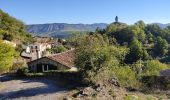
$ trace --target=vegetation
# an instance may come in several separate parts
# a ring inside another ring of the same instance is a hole
[[[140,86],[146,86],[150,87],[158,80],[156,80],[161,70],[168,69],[168,65],[166,63],[162,63],[160,59],[168,58],[170,57],[170,53],[168,44],[170,43],[170,27],[162,29],[156,24],[147,25],[142,21],[138,21],[133,25],[129,25],[122,23],[118,22],[112,23],[105,29],[101,29],[97,28],[95,32],[89,32],[84,35],[76,35],[75,38],[71,38],[69,42],[65,44],[65,47],[61,45],[48,51],[55,53],[60,53],[65,51],[73,46],[76,48],[76,57],[75,62],[79,69],[79,73],[75,73],[73,77],[78,76],[78,80],[82,80],[80,78],[85,82],[96,85],[99,84],[104,84],[111,79],[115,78],[118,83],[122,86],[128,88],[136,88],[134,89],[143,88]],[[16,52],[22,52],[21,45],[17,45],[16,49],[10,45],[2,42],[2,40],[6,40],[14,42],[18,44],[27,43],[31,42],[31,36],[25,32],[25,28],[23,23],[12,17],[0,10],[0,73],[5,72],[10,70],[13,65],[13,69],[18,68],[23,63],[12,64],[15,57],[18,57],[19,53]],[[22,76],[41,76],[45,75],[41,73],[39,74],[28,74],[29,70],[26,68],[21,68],[17,70],[17,75]],[[63,78],[68,76],[73,75],[72,73],[68,72],[57,72],[59,76]],[[138,100],[135,96],[130,95],[125,97],[125,100],[135,99]],[[163,82],[164,86],[168,87],[170,83],[168,82]],[[47,75],[53,75],[55,72],[50,72],[45,74]],[[114,91],[111,91],[112,96],[115,97]],[[81,74],[81,76],[78,75]]]
[[[15,49],[11,46],[2,42],[1,40],[0,43],[0,73],[4,72],[9,71],[12,66],[14,57],[15,55]]]
[[[18,76],[22,76],[20,77],[25,76],[27,75],[29,71],[28,68],[24,67],[19,69],[18,69],[16,73],[17,75]]]
[[[122,86],[126,87],[139,88],[146,83],[142,83],[145,76],[146,77],[159,76],[160,71],[168,68],[167,64],[162,63],[158,60],[161,58],[168,57],[168,43],[170,42],[168,37],[170,37],[170,32],[169,28],[161,29],[158,25],[152,24],[154,25],[146,25],[143,21],[139,21],[133,25],[127,25],[123,23],[118,23],[120,22],[110,24],[106,29],[98,29],[94,32],[91,32],[86,35],[82,36],[76,37],[74,46],[76,47],[76,59],[75,61],[77,66],[79,66],[80,73],[81,73],[85,82],[96,84],[101,84],[110,79],[116,77]]]
[[[32,41],[32,39],[31,35],[28,34],[25,29],[25,25],[20,21],[12,17],[6,13],[1,10],[0,11],[0,73],[8,71],[17,67],[15,66],[14,65],[12,69],[12,66],[15,58],[19,58],[21,50],[22,50],[22,44],[26,44]],[[17,44],[17,47],[15,48],[10,45],[10,43],[4,43],[3,40],[6,40],[14,43]]]
[[[13,41],[19,44],[20,42],[20,44],[24,42],[25,43],[30,42],[31,40],[31,35],[28,34],[25,29],[25,25],[23,24],[24,23],[12,17],[6,13],[4,13],[1,9],[0,11],[0,39],[4,40]]]
[[[51,49],[47,49],[49,52],[54,53],[58,53],[65,52],[67,49],[62,45],[55,47]]]
[[[156,42],[154,46],[154,51],[156,56],[165,56],[168,52],[168,42],[164,39],[160,38],[162,37],[157,37]]]
[[[157,76],[156,75],[158,76],[160,71],[168,68],[169,67],[165,64],[161,63],[157,60],[149,60],[148,62],[147,60],[143,69],[143,75],[148,76],[155,76],[153,75]]]

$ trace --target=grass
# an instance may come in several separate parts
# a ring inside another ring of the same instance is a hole
[[[134,95],[126,95],[128,96],[124,97],[124,100],[140,100],[138,96]]]

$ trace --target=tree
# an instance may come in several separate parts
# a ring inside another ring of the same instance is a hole
[[[134,39],[131,43],[129,48],[130,48],[129,54],[126,56],[125,62],[128,63],[133,63],[139,60],[140,59],[145,60],[149,58],[148,56],[149,56],[147,52],[142,46],[142,45],[138,40],[134,38]]]
[[[10,34],[4,34],[3,39],[4,40],[12,41],[13,40],[13,36]]]
[[[159,25],[155,24],[149,24],[151,25],[147,25],[145,29],[145,30],[147,34],[150,33],[155,36],[160,36],[162,32],[162,31]]]
[[[144,30],[146,26],[146,24],[141,20],[135,23],[135,25],[139,27],[139,28]]]
[[[6,13],[1,10],[0,11],[0,39],[2,39],[10,41],[17,41],[18,43],[29,42],[30,42],[31,39],[29,38],[33,38],[29,36],[31,35],[26,32],[25,24],[24,26],[23,22],[20,21],[15,18],[11,17],[10,15]]]
[[[66,49],[63,45],[59,45],[61,46],[58,46],[54,48],[51,49],[51,52],[56,53],[60,53],[66,51]]]
[[[149,32],[146,37],[147,37],[148,42],[150,43],[154,42],[154,36]]]
[[[154,46],[154,52],[155,56],[163,56],[167,54],[168,52],[168,44],[166,40],[161,38],[162,37],[157,37],[156,42]]]
[[[79,66],[79,69],[84,79],[85,79],[89,82],[96,83],[96,82],[105,80],[105,78],[108,78],[110,74],[108,73],[114,73],[111,69],[118,66],[121,61],[123,61],[124,57],[126,54],[126,49],[122,48],[118,48],[114,46],[110,46],[101,35],[95,34],[93,35],[89,35],[82,37],[78,39],[78,46],[76,49],[76,58],[75,63],[76,61],[76,66]],[[102,75],[103,78],[102,79],[100,78],[101,76],[99,75]]]
[[[160,71],[163,70],[168,69],[167,65],[162,63],[157,60],[149,60],[148,62],[147,60],[144,66],[145,66],[143,69],[143,75],[149,76],[158,75],[159,75]]]
[[[108,27],[107,25],[106,32],[106,33],[110,35],[111,36],[112,36],[119,31],[127,27],[127,25],[122,23],[114,23],[110,24]]]
[[[146,35],[144,31],[144,27],[146,26],[142,25],[139,24],[140,25],[138,25],[138,24],[133,26],[132,26],[130,31],[134,38],[135,36],[139,41],[143,42],[145,39]]]
[[[12,66],[15,53],[15,49],[9,45],[4,43],[1,41],[0,42],[0,73],[4,72],[9,71]]]

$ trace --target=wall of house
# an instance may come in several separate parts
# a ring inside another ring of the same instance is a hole
[[[28,63],[29,69],[30,70],[33,72],[37,72],[37,69],[38,65],[45,64],[50,65],[48,66],[52,65],[52,67],[56,67],[57,70],[64,70],[69,69],[69,68],[61,64],[49,59],[45,57],[40,59],[39,59],[32,62]]]

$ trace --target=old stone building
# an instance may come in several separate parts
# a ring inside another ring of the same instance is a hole
[[[47,50],[47,49],[51,49],[51,45],[46,43],[36,43],[34,44],[33,44],[26,46],[22,52],[21,51],[21,56],[25,59],[26,59],[27,62],[29,62],[43,57],[47,55],[51,55],[50,54]]]
[[[51,70],[76,70],[75,63],[74,65],[75,54],[75,50],[73,50],[75,49],[71,50],[61,53],[50,56],[40,58],[30,62],[28,64],[29,69],[33,72],[45,72]]]

